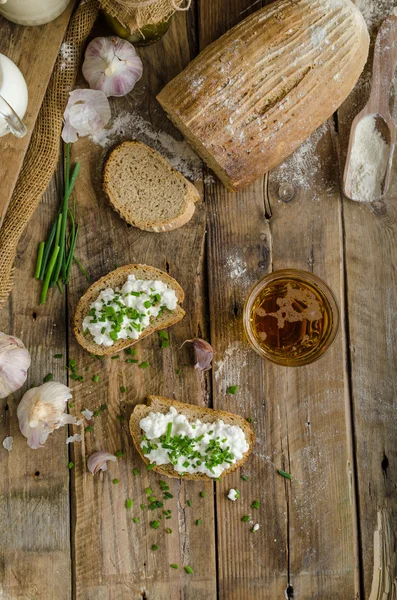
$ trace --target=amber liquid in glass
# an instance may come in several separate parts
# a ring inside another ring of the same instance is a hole
[[[295,360],[304,359],[325,351],[328,338],[332,328],[332,311],[327,299],[321,290],[309,282],[289,277],[276,280],[263,289],[255,299],[250,312],[250,322],[253,334],[260,347],[274,357],[293,362]]]

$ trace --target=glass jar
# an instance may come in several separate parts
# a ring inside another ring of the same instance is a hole
[[[137,46],[145,46],[156,42],[161,39],[168,30],[170,26],[172,17],[165,21],[156,24],[144,25],[141,29],[132,32],[121,24],[116,18],[111,16],[104,12],[105,17],[111,29],[117,36],[130,42]]]
[[[309,364],[320,358],[328,350],[335,338],[339,327],[339,310],[333,293],[326,283],[312,273],[300,270],[286,269],[269,274],[257,283],[251,291],[245,303],[243,318],[245,331],[252,346],[258,354],[274,363],[285,366],[300,366]]]

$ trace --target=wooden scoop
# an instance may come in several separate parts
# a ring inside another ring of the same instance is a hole
[[[371,201],[379,200],[388,191],[390,180],[390,171],[396,139],[396,128],[390,112],[390,91],[397,63],[397,7],[392,14],[384,20],[377,35],[374,52],[371,93],[368,102],[361,112],[356,116],[352,124],[343,180],[343,187],[345,195],[349,198],[355,200],[361,200],[357,198],[352,198],[352,180],[351,157],[357,126],[364,117],[372,116],[375,120],[375,126],[388,146],[389,156],[385,173],[381,187],[381,194],[371,199]]]

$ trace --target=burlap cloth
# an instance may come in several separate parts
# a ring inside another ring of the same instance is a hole
[[[0,231],[0,307],[5,303],[13,285],[13,266],[19,240],[25,227],[39,203],[56,167],[58,162],[63,113],[68,99],[69,93],[74,87],[83,48],[83,43],[91,30],[99,9],[97,0],[82,0],[71,20],[58,56],[48,88],[42,104],[18,180]]]
[[[185,11],[189,9],[191,4],[191,0],[99,0],[101,7],[107,13],[111,16],[116,18],[123,26],[132,31],[139,30],[145,25],[154,25],[166,21],[177,11]]]

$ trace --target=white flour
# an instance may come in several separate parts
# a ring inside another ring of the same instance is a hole
[[[203,180],[203,165],[201,160],[195,153],[185,140],[179,141],[175,139],[167,133],[161,130],[155,129],[153,125],[138,114],[134,113],[122,113],[112,120],[110,127],[103,129],[90,138],[102,147],[106,148],[125,139],[136,139],[148,145],[156,150],[167,159],[171,166],[180,172],[186,177],[192,181]],[[205,178],[205,183],[210,183],[214,182],[214,178],[210,175]]]
[[[379,199],[382,194],[382,186],[386,172],[389,155],[389,147],[380,133],[376,128],[376,121],[374,116],[367,116],[360,121],[356,129],[350,160],[351,182],[351,197],[355,200],[368,202]]]

